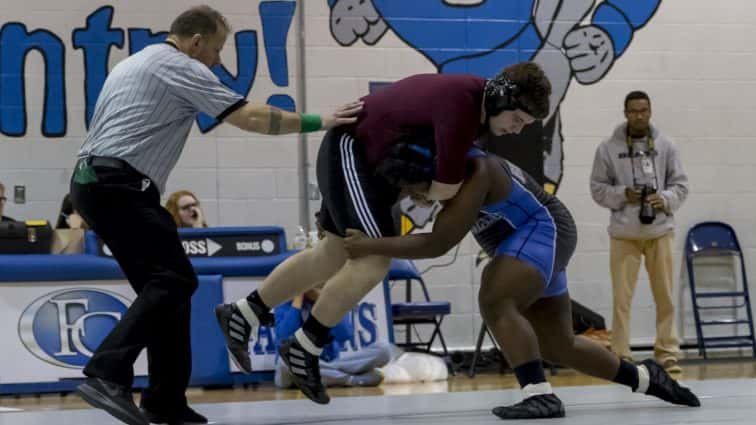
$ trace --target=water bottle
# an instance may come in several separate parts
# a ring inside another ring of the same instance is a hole
[[[294,237],[293,248],[296,250],[302,250],[307,248],[308,238],[307,234],[304,229],[303,226],[299,226],[296,233]]]
[[[308,247],[314,247],[318,244],[320,240],[319,236],[319,232],[316,230],[312,231],[310,231],[308,236]]]

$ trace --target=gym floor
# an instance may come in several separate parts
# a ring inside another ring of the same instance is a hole
[[[191,404],[216,424],[275,424],[296,423],[319,424],[353,423],[368,424],[470,424],[501,423],[489,412],[492,407],[517,402],[521,396],[514,375],[485,373],[470,378],[460,373],[444,382],[382,386],[375,388],[335,388],[328,390],[334,400],[327,406],[315,405],[295,390],[278,390],[269,384],[245,388],[223,389],[190,389],[188,396]],[[611,421],[615,424],[654,425],[687,423],[704,424],[752,424],[756,413],[756,361],[749,359],[736,360],[690,361],[682,364],[684,371],[678,378],[696,392],[702,400],[702,408],[696,409],[672,406],[655,399],[630,393],[627,389],[565,369],[558,369],[557,374],[547,376],[567,408],[567,418],[547,421],[551,424],[605,424]],[[0,424],[118,424],[104,412],[92,409],[74,394],[52,394],[39,396],[0,397]],[[527,421],[532,425],[542,421]]]

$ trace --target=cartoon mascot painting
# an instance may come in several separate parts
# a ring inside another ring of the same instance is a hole
[[[518,164],[542,181],[549,192],[555,193],[563,176],[564,141],[562,136],[559,108],[573,79],[582,84],[592,84],[602,79],[631,43],[634,33],[648,23],[662,0],[471,0],[329,0],[331,34],[340,45],[349,46],[361,39],[366,44],[375,46],[389,29],[434,64],[439,73],[470,73],[489,78],[495,76],[504,66],[529,59],[540,64],[552,82],[553,88],[550,114],[537,128],[524,134],[533,140],[520,141],[519,146],[540,149],[529,157],[538,159],[539,164]]]

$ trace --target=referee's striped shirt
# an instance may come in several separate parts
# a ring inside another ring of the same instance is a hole
[[[202,63],[189,57],[170,44],[162,43],[147,47],[116,65],[107,78],[99,95],[88,133],[77,156],[98,156],[122,159],[154,182],[162,194],[169,174],[175,166],[186,142],[197,112],[204,112],[221,120],[244,104],[244,98],[223,85],[215,75]]]

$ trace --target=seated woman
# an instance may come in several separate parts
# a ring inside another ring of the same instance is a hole
[[[326,387],[341,386],[347,387],[360,386],[376,386],[380,384],[384,376],[376,369],[385,366],[392,358],[392,346],[387,343],[377,343],[360,349],[352,353],[341,355],[341,347],[353,338],[354,330],[350,314],[343,318],[341,322],[331,329],[330,335],[333,339],[331,343],[325,346],[320,357],[321,376],[322,382]],[[284,341],[290,337],[302,326],[319,295],[319,289],[312,289],[279,306],[274,308],[275,320],[275,332],[277,344]],[[294,386],[293,378],[287,366],[278,358],[275,370],[275,384],[280,388],[289,388]]]
[[[515,373],[523,392],[524,400],[514,405],[493,408],[493,413],[503,419],[561,417],[565,415],[563,405],[545,378],[542,360],[570,367],[586,374],[629,386],[632,391],[652,395],[675,404],[699,407],[699,399],[688,389],[681,386],[650,358],[637,365],[620,359],[604,348],[588,339],[573,334],[570,299],[566,284],[565,269],[576,245],[576,227],[569,211],[557,198],[545,192],[537,182],[517,167],[505,160],[474,148],[468,156],[468,176],[456,197],[446,203],[430,233],[374,239],[350,229],[344,245],[351,258],[374,254],[400,258],[429,258],[442,255],[459,243],[469,230],[491,259],[484,270],[479,295],[480,311]],[[405,149],[382,166],[382,174],[416,198],[422,198],[432,179],[433,158],[428,151]]]
[[[178,228],[204,228],[208,227],[198,199],[192,192],[185,190],[181,190],[171,194],[168,199],[165,207],[173,217]]]

